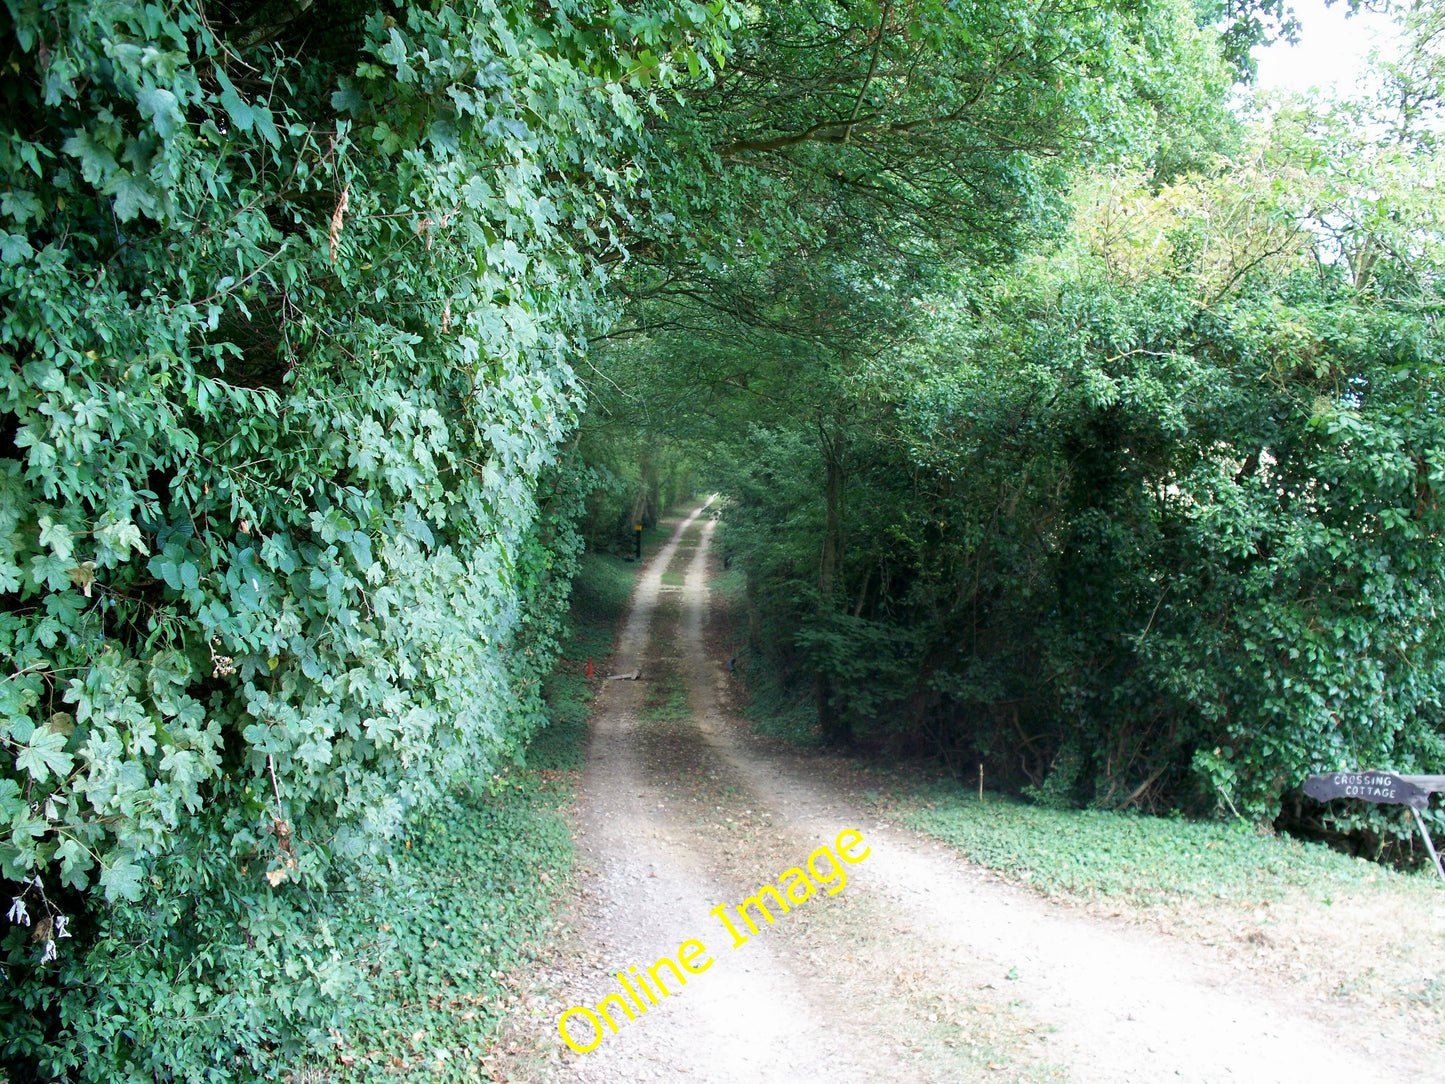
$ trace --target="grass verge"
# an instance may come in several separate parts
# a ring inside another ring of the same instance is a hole
[[[946,842],[977,863],[1009,873],[1047,895],[1077,899],[1109,897],[1146,907],[1180,898],[1260,900],[1301,892],[1327,905],[1339,891],[1370,884],[1412,883],[1418,879],[1333,851],[1322,845],[1262,834],[1241,822],[1204,822],[1112,812],[1060,811],[988,796],[983,802],[951,783],[919,787],[902,815],[903,822]]]
[[[545,771],[578,771],[583,764],[587,722],[593,691],[586,678],[587,661],[591,658],[597,679],[605,676],[618,622],[624,613],[641,565],[609,554],[588,553],[582,559],[581,568],[574,582],[567,637],[563,640],[561,658],[543,683],[543,695],[548,707],[548,725],[535,735],[525,754],[528,765]]]
[[[1260,833],[1241,822],[1202,822],[1111,812],[1053,810],[990,797],[983,801],[952,783],[920,784],[898,780],[897,796],[874,797],[878,810],[953,847],[963,855],[1049,897],[1080,905],[1100,916],[1149,926],[1161,933],[1194,941],[1255,976],[1294,986],[1307,998],[1354,1003],[1388,1041],[1415,1042],[1421,1034],[1440,1035],[1445,1027],[1445,988],[1439,966],[1445,955],[1445,888],[1428,876],[1400,872],[1311,843]]]

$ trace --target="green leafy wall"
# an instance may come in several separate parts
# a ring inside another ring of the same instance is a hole
[[[534,729],[580,541],[572,527],[590,478],[558,452],[582,404],[574,369],[585,329],[610,319],[601,295],[627,230],[653,213],[637,181],[649,92],[674,66],[706,68],[721,6],[473,3],[163,3],[12,0],[1,11],[0,349],[7,364],[0,417],[0,873],[15,904],[4,928],[0,1063],[94,1079],[230,1078],[249,1051],[323,1032],[344,1014],[348,962],[326,933],[324,891],[355,880],[388,850],[409,813],[432,804],[460,779],[484,780]],[[173,1030],[136,1026],[145,1016],[178,1020]]]

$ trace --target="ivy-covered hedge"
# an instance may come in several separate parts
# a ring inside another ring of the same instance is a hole
[[[586,327],[607,320],[600,295],[626,230],[652,214],[635,165],[653,82],[716,53],[722,5],[454,3],[9,0],[0,11],[0,168],[0,349],[8,365],[0,406],[0,867],[10,907],[1,953],[0,1065],[45,1079],[234,1079],[257,1052],[323,1035],[345,1015],[347,963],[318,918],[326,889],[362,877],[412,812],[509,757],[533,728],[579,543],[571,525],[587,486],[558,453],[581,404],[572,367]]]

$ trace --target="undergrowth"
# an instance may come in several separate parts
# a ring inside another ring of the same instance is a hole
[[[797,687],[797,682],[767,666],[766,661],[754,654],[751,659],[752,665],[745,670],[749,695],[744,710],[755,733],[785,741],[801,748],[817,748],[823,744],[817,725],[817,713],[812,700]]]
[[[433,1081],[475,1080],[487,1044],[509,1006],[512,972],[529,964],[541,951],[536,939],[546,935],[551,897],[570,871],[573,855],[569,829],[558,809],[570,799],[570,787],[530,771],[496,780],[483,791],[456,794],[415,825],[391,877],[364,900],[339,901],[337,935],[369,962],[369,978],[354,990],[357,1026],[336,1050],[337,1081],[395,1081],[397,1071],[422,1071]]]
[[[732,679],[743,683],[744,693],[742,712],[750,720],[754,733],[788,742],[801,748],[817,748],[821,743],[814,703],[798,675],[787,673],[774,663],[768,652],[757,650],[748,623],[747,579],[743,568],[729,561],[726,566],[716,569],[709,583],[716,612],[724,615],[724,642],[730,654]],[[716,547],[721,554],[729,553],[727,539],[721,533]]]

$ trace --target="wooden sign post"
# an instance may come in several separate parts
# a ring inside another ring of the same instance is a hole
[[[1302,789],[1306,795],[1322,802],[1343,797],[1383,804],[1405,805],[1409,807],[1438,874],[1445,882],[1445,870],[1419,811],[1428,807],[1430,792],[1445,792],[1445,776],[1403,775],[1381,771],[1343,772],[1309,776]]]

